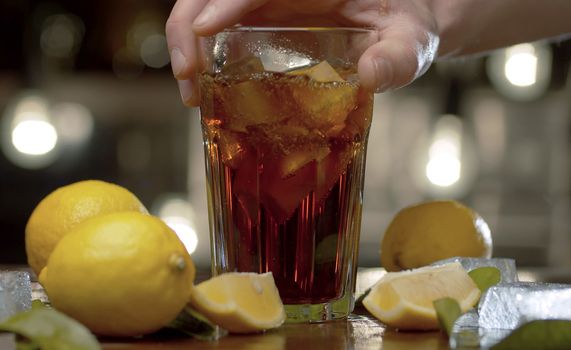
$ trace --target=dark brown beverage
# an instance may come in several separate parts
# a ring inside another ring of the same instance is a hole
[[[354,72],[334,69],[326,62],[307,68],[284,73],[262,72],[259,62],[251,61],[240,63],[241,70],[216,74],[203,74],[200,79],[202,120],[206,154],[207,183],[212,239],[215,274],[230,271],[257,272],[272,272],[284,304],[319,304],[342,298],[347,288],[354,287],[354,257],[357,253],[360,225],[366,141],[372,113],[372,95],[361,91],[352,78]]]

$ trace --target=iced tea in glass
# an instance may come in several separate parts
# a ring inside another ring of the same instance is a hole
[[[356,71],[356,63],[367,40],[371,40],[371,32],[363,29],[234,28],[202,41],[203,70],[199,77],[201,101],[200,105],[205,152],[213,274],[234,271],[263,273],[272,272],[284,304],[289,321],[322,321],[346,317],[353,309],[363,191],[366,145],[372,115],[373,95],[360,89]]]

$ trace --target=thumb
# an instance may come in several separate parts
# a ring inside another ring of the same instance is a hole
[[[435,58],[438,50],[439,39],[437,35],[419,26],[411,26],[409,21],[400,23],[386,23],[387,27],[381,33],[379,41],[367,49],[360,58],[358,65],[358,70],[361,83],[364,88],[371,91],[380,92],[405,86],[426,72]],[[390,19],[397,22],[397,19]]]

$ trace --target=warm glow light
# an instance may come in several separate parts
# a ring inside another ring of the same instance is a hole
[[[449,154],[442,154],[430,158],[426,167],[426,175],[430,182],[437,186],[446,187],[453,185],[460,179],[461,167],[461,163],[459,159]]]
[[[183,198],[176,195],[165,195],[164,197],[157,200],[156,209],[153,210],[177,235],[184,245],[189,253],[190,255],[196,250],[198,243],[198,238],[192,218],[192,207],[186,198]]]
[[[426,165],[425,174],[429,181],[436,186],[445,187],[451,186],[459,181],[461,174],[461,162],[460,158],[461,152],[461,123],[458,118],[450,115],[447,115],[440,118],[436,125],[435,135],[434,140],[429,149],[428,161]]]
[[[0,146],[3,152],[10,161],[16,165],[28,169],[39,169],[50,165],[57,159],[61,146],[61,137],[57,125],[51,117],[49,101],[35,92],[28,92],[17,98],[5,109],[5,113],[0,120]]]
[[[190,255],[196,250],[198,242],[198,238],[195,230],[191,227],[190,222],[186,218],[173,216],[174,217],[163,217],[161,218],[177,235],[184,245]]]
[[[504,73],[507,79],[512,85],[520,87],[527,87],[535,84],[537,79],[537,74],[538,58],[533,45],[529,44],[521,44],[512,47],[506,50],[506,59],[504,67]]]
[[[47,153],[54,149],[58,138],[56,130],[49,122],[40,120],[26,120],[18,123],[12,130],[12,143],[17,150],[22,153],[32,155],[42,155]]]
[[[493,52],[486,61],[486,68],[488,76],[492,84],[499,92],[512,99],[522,101],[530,101],[539,97],[545,93],[549,88],[552,72],[552,50],[549,44],[544,42],[535,42],[533,43],[526,43],[513,46]]]

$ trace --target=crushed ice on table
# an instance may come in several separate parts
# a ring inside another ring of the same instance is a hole
[[[16,313],[27,310],[31,308],[32,292],[31,283],[29,273],[22,271],[0,271],[0,322]]]
[[[516,266],[514,259],[500,258],[479,258],[457,257],[441,260],[434,263],[431,265],[442,265],[454,262],[460,262],[464,269],[468,271],[468,272],[477,268],[486,267],[494,267],[500,270],[501,274],[501,279],[500,283],[507,283],[518,282],[518,278]]]
[[[544,319],[564,319],[571,320],[571,285],[546,283],[519,282],[511,284],[494,286],[488,289],[481,298],[478,308],[479,320],[479,326],[483,328],[496,329],[514,329],[522,324],[533,320]]]

